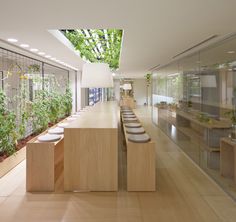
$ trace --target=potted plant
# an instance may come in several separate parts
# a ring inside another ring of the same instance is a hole
[[[149,98],[149,87],[151,84],[151,80],[152,74],[149,73],[145,75],[147,89],[146,100],[146,104],[149,105],[149,100],[148,102]]]
[[[236,110],[234,107],[234,109],[229,111],[224,114],[229,117],[230,117],[231,121],[232,121],[231,132],[231,139],[232,141],[236,141]]]

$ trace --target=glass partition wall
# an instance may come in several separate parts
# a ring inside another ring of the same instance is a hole
[[[234,133],[236,122],[236,111],[235,113],[236,97],[236,35],[231,37],[186,57],[180,59],[158,70],[153,73],[152,90],[152,120],[161,129],[198,165],[219,184],[227,192],[236,199],[236,168],[236,139]]]

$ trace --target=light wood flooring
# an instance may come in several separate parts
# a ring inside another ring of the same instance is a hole
[[[218,222],[223,221],[232,222],[236,222],[236,205],[212,180],[199,170],[165,134],[151,123],[150,112],[147,108],[138,108],[136,113],[147,131],[156,142],[157,182],[157,192],[126,192],[126,178],[125,180],[126,161],[125,157],[126,153],[124,147],[120,145],[119,160],[119,192],[62,193],[52,194],[33,194],[25,192],[25,162],[21,163],[13,170],[0,180],[0,222],[30,222],[57,222],[61,221],[68,222],[154,222]]]

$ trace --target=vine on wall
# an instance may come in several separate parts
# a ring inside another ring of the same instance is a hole
[[[6,77],[0,81],[5,81],[10,77],[19,82],[17,88],[16,94],[11,98],[9,92],[14,89],[11,85],[5,86],[4,91],[0,88],[0,162],[6,157],[11,155],[21,148],[20,146],[25,144],[26,137],[33,137],[26,133],[28,128],[33,126],[32,134],[33,135],[40,133],[63,118],[71,114],[72,108],[72,93],[68,83],[65,91],[61,93],[61,88],[55,85],[55,81],[52,80],[52,85],[44,90],[34,86],[41,85],[44,80],[40,75],[40,66],[37,64],[33,64],[29,66],[24,70],[17,64],[12,64],[10,69],[6,72]],[[48,78],[56,79],[54,75],[48,75]],[[9,104],[15,104],[15,106],[9,106]]]

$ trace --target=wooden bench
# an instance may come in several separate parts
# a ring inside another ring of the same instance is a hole
[[[45,134],[49,131],[47,130],[27,143],[26,148],[26,190],[29,192],[54,192],[56,187],[59,183],[63,183],[64,158],[64,137],[65,136],[61,135],[61,139],[55,142],[40,142],[36,139],[40,136]],[[55,128],[56,126],[51,127]]]
[[[127,190],[130,191],[155,191],[156,189],[156,178],[155,155],[155,142],[151,140],[149,142],[139,143],[132,142],[128,140],[128,134],[126,131],[125,123],[123,123],[123,129],[127,150]]]

